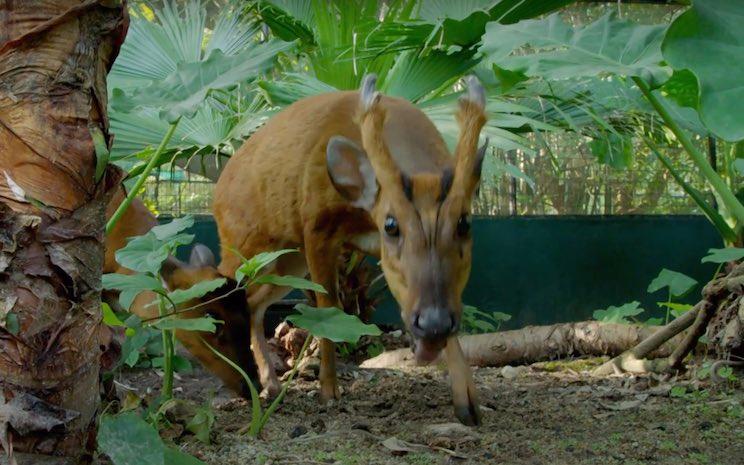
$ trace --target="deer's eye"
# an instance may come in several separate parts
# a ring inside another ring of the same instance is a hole
[[[400,233],[398,223],[396,219],[392,215],[388,215],[385,220],[384,227],[385,232],[392,237],[398,237]]]
[[[458,220],[456,229],[459,237],[465,237],[469,234],[471,227],[471,223],[469,215],[463,213]]]

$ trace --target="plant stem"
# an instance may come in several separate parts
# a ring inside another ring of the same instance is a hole
[[[171,399],[173,395],[173,361],[174,351],[172,331],[163,329],[161,331],[163,343],[163,365],[164,375],[161,396],[165,399]],[[158,296],[158,306],[160,315],[164,315],[166,313],[165,306],[165,298],[162,296]]]
[[[260,401],[259,394],[256,388],[250,378],[244,370],[229,358],[218,351],[208,343],[204,339],[200,337],[200,341],[216,355],[226,363],[230,365],[234,369],[241,375],[247,384],[249,389],[252,403],[251,415],[252,417],[249,427],[248,434],[253,437],[257,437],[260,432],[260,427],[262,415],[262,411]]]
[[[152,156],[132,189],[128,193],[126,197],[106,224],[106,233],[108,234],[113,228],[126,211],[133,200],[138,194],[150,173],[155,167],[166,147],[173,135],[181,118],[170,124],[169,128],[155,152]]]
[[[633,80],[647,99],[655,109],[665,123],[674,134],[685,150],[701,171],[703,175],[720,197],[726,207],[734,217],[739,225],[744,224],[744,206],[736,197],[723,180],[707,161],[705,155],[695,147],[688,135],[682,129],[673,118],[668,111],[651,91],[646,82],[637,77],[632,77]]]
[[[666,310],[665,325],[669,323],[670,312],[671,310],[670,306],[672,299],[671,288],[669,288],[667,304]]]
[[[297,372],[298,372],[300,363],[309,344],[313,337],[309,332],[307,337],[296,359],[292,369],[286,381],[285,381],[279,394],[266,410],[262,416],[258,433],[262,429],[272,413],[276,410],[284,398],[289,387]]]

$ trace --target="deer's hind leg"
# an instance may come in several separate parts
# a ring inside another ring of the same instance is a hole
[[[270,349],[265,336],[264,323],[265,313],[269,306],[277,302],[290,292],[291,288],[283,286],[277,286],[269,284],[261,284],[254,288],[249,288],[248,303],[251,314],[251,349],[257,365],[261,384],[263,397],[273,398],[280,392],[281,386],[271,363]],[[305,276],[307,272],[304,257],[299,254],[287,254],[278,259],[268,273],[283,275]]]

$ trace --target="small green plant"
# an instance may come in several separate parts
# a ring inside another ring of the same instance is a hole
[[[696,280],[684,274],[664,268],[654,280],[648,285],[647,292],[653,293],[665,288],[668,290],[668,297],[666,302],[658,302],[658,306],[666,308],[666,314],[663,323],[668,324],[672,316],[676,318],[692,308],[692,305],[673,302],[673,298],[680,298],[689,294],[698,284]]]
[[[343,343],[356,344],[362,335],[378,335],[382,333],[375,325],[363,323],[357,316],[350,315],[335,307],[321,308],[314,308],[301,303],[294,307],[299,312],[286,318],[296,326],[307,330],[309,334],[304,343],[286,380],[283,384],[280,393],[265,410],[262,409],[258,391],[248,375],[236,364],[210,346],[213,352],[240,373],[248,385],[251,397],[252,411],[251,421],[246,432],[253,437],[258,437],[270,417],[282,402],[298,370],[305,352],[313,336],[317,338],[325,338],[337,343]]]
[[[153,292],[156,297],[149,305],[157,305],[159,312],[156,318],[144,321],[136,315],[118,315],[106,304],[101,305],[105,324],[127,328],[119,366],[148,366],[162,368],[164,373],[161,394],[141,417],[131,410],[118,415],[103,416],[98,440],[100,448],[118,465],[141,463],[138,448],[145,444],[153,461],[145,463],[180,464],[199,464],[201,461],[162,445],[157,430],[164,420],[164,412],[177,401],[173,397],[173,379],[175,371],[190,369],[190,363],[174,354],[174,330],[214,332],[217,325],[223,322],[207,317],[180,319],[179,314],[193,310],[195,306],[182,308],[183,304],[222,287],[226,282],[225,277],[200,282],[187,289],[167,290],[162,283],[161,268],[170,255],[174,255],[178,247],[192,243],[194,236],[183,232],[193,225],[193,217],[184,217],[154,228],[145,235],[130,238],[126,246],[115,253],[117,262],[135,273],[129,275],[112,273],[103,276],[103,288],[119,290],[119,302],[122,308],[129,309],[137,296],[144,291]],[[278,251],[262,253],[248,259],[241,256],[242,263],[235,275],[237,286],[233,291],[246,288],[250,285],[267,283],[325,293],[322,286],[296,276],[281,276],[260,273],[265,267],[284,254],[295,253],[295,248]],[[208,442],[215,414],[206,406],[198,408],[195,416],[186,426],[200,441]],[[221,358],[241,372],[251,390],[255,425],[263,425],[280,402],[275,401],[266,412],[261,412],[258,394],[247,375],[230,360],[212,348]],[[340,324],[341,331],[348,330],[340,337],[352,340],[348,325]],[[372,326],[363,334],[379,334],[379,329]],[[281,401],[286,391],[286,386],[277,400]],[[314,333],[329,338],[316,328]],[[261,427],[250,430],[257,435]],[[309,342],[309,337],[303,348],[303,353]]]
[[[180,451],[173,447],[165,445],[160,437],[156,428],[133,410],[115,415],[105,415],[101,416],[97,438],[99,450],[104,453],[117,465],[145,464],[160,465],[204,465],[202,461]]]
[[[492,332],[498,331],[503,323],[511,319],[511,315],[501,312],[486,312],[481,310],[476,307],[464,304],[461,319],[461,327],[463,331],[468,334],[474,334]]]
[[[610,306],[605,309],[598,309],[593,312],[593,317],[595,320],[607,323],[621,323],[630,324],[638,321],[634,317],[644,312],[644,309],[640,307],[640,303],[637,301],[632,301],[634,302],[627,303],[618,307],[614,306]]]

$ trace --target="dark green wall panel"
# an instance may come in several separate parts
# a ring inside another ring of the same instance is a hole
[[[586,319],[597,309],[639,299],[647,310],[656,310],[656,302],[666,298],[662,291],[651,296],[645,291],[649,283],[663,267],[682,272],[704,282],[713,274],[714,267],[700,264],[700,259],[709,248],[722,246],[713,227],[701,216],[546,216],[535,217],[476,218],[473,223],[474,244],[472,273],[463,300],[482,309],[510,313],[513,318],[504,328]],[[198,241],[219,252],[216,226],[210,217],[199,217],[193,229]],[[379,322],[392,323],[397,321],[396,305],[389,299],[381,305],[376,318]],[[700,291],[698,287],[688,300],[697,300]],[[187,259],[188,249],[178,254],[183,259]]]

